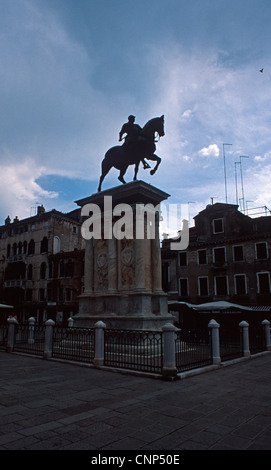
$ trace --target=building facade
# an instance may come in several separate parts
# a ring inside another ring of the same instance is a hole
[[[206,302],[222,300],[248,306],[271,306],[271,216],[252,218],[240,212],[237,205],[217,203],[208,206],[195,217],[195,226],[189,229],[189,247],[184,251],[170,251],[170,239],[164,240],[162,246],[163,287],[171,299],[197,304]]]
[[[65,214],[55,210],[46,212],[43,206],[38,206],[36,215],[22,220],[15,218],[12,223],[9,216],[0,228],[0,301],[13,305],[19,319],[23,321],[32,316],[36,318],[39,323],[50,317],[58,321],[66,320],[68,316],[77,312],[78,308],[77,296],[81,293],[83,282],[83,254],[84,248],[81,233],[80,212],[76,210]]]

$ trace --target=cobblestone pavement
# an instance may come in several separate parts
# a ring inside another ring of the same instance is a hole
[[[151,451],[194,450],[271,450],[271,354],[269,353],[226,367],[172,382],[83,367],[76,365],[11,354],[2,352],[0,358],[0,450],[100,450],[105,451],[130,450]]]

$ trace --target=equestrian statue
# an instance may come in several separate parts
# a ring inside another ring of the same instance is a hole
[[[157,133],[159,138],[165,135],[164,130],[164,115],[152,119],[147,122],[143,128],[134,123],[136,117],[132,115],[128,117],[128,122],[123,125],[119,134],[119,141],[121,141],[125,138],[123,145],[115,146],[109,149],[106,153],[102,162],[102,172],[99,183],[98,192],[100,192],[103,180],[110,170],[113,167],[121,171],[118,178],[122,183],[125,183],[124,176],[129,165],[135,165],[134,177],[134,181],[136,180],[140,162],[142,162],[144,170],[151,167],[145,160],[146,159],[157,162],[155,166],[150,172],[152,176],[156,171],[161,162],[161,158],[154,153],[156,149],[155,140]]]

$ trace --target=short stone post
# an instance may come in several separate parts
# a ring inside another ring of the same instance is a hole
[[[74,324],[74,320],[71,316],[68,320],[68,327],[71,328],[72,328]]]
[[[104,329],[106,328],[106,324],[102,321],[98,321],[95,325],[95,353],[94,362],[93,362],[96,367],[103,366],[104,362]]]
[[[251,353],[250,355],[249,336],[249,324],[245,321],[243,321],[239,323],[239,326],[241,330],[242,340],[242,353],[244,357],[250,357]]]
[[[270,351],[271,349],[270,332],[270,321],[267,320],[263,320],[262,323],[264,329],[265,339],[266,346],[266,350]]]
[[[45,337],[44,354],[44,358],[47,359],[51,358],[52,357],[53,339],[53,327],[55,326],[55,322],[53,320],[49,319],[45,322],[46,329],[45,330]]]
[[[213,319],[209,322],[208,326],[211,330],[212,346],[212,358],[213,364],[220,364],[221,362],[220,351],[219,332],[220,325]]]
[[[34,344],[34,331],[35,319],[34,317],[30,317],[28,320],[29,327],[28,330],[28,344]]]
[[[179,330],[173,324],[169,323],[163,325],[162,329],[163,333],[163,377],[166,379],[173,379],[177,376],[176,359],[176,354],[175,341],[177,336],[176,333]]]
[[[13,350],[15,342],[16,326],[18,325],[18,321],[14,318],[9,318],[7,319],[8,323],[8,329],[7,348],[7,352],[11,353]]]

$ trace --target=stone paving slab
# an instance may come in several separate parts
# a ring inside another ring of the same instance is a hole
[[[80,366],[1,352],[0,360],[0,450],[82,450],[108,452],[133,450],[140,451],[229,450],[271,450],[271,352],[256,356],[251,359],[215,370],[172,382]]]

